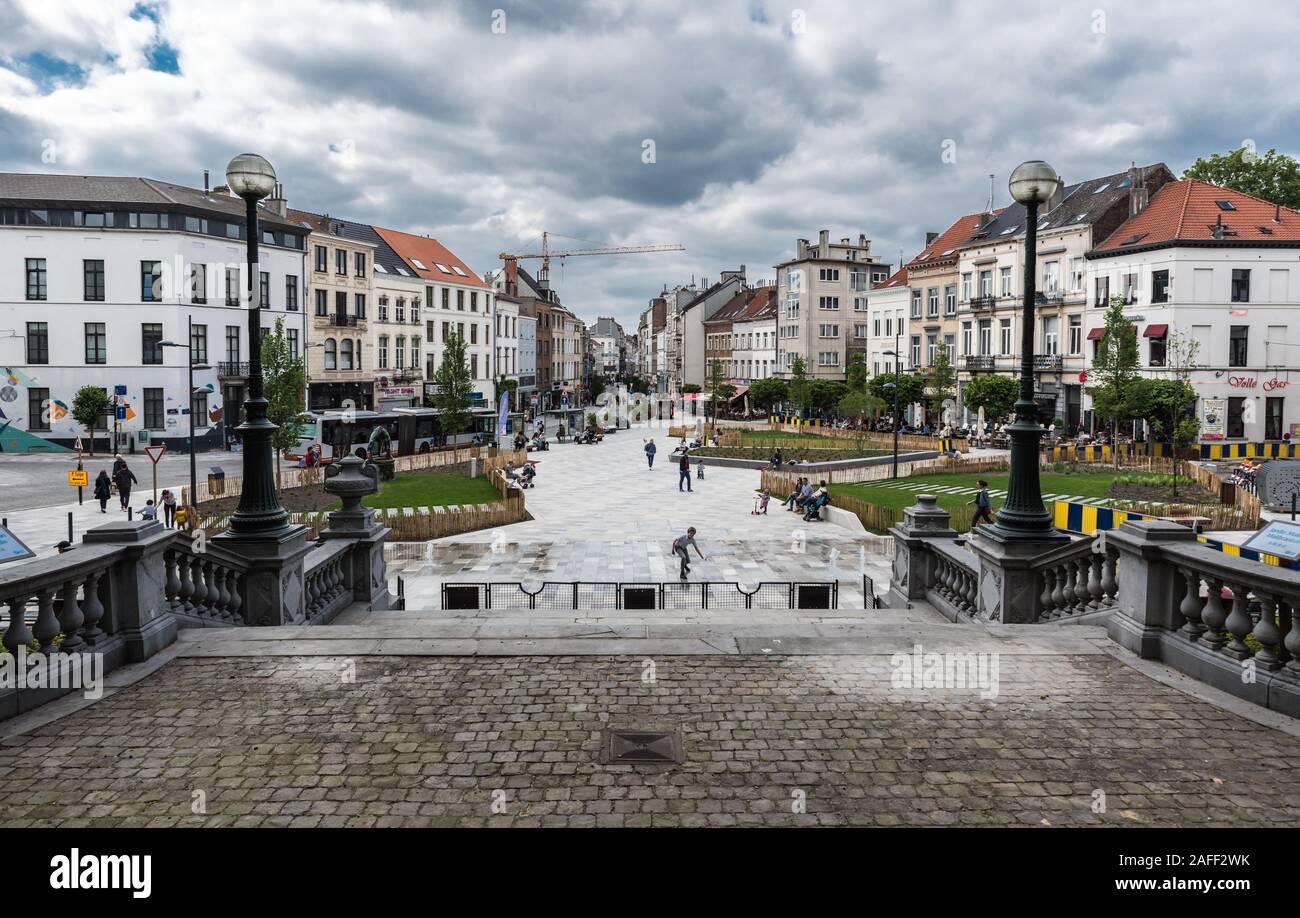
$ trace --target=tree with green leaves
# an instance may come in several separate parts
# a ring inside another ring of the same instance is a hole
[[[474,385],[466,357],[466,345],[464,337],[453,329],[445,341],[442,359],[434,375],[435,393],[426,401],[439,412],[439,423],[443,434],[450,440],[468,428],[472,420],[470,395]]]
[[[594,404],[608,387],[608,379],[604,376],[600,374],[592,374],[589,378],[587,388],[588,394]]]
[[[851,392],[864,392],[868,376],[865,356],[862,351],[855,351],[850,354],[846,367],[846,384]]]
[[[1279,153],[1271,148],[1261,156],[1251,148],[1242,147],[1225,154],[1212,154],[1207,158],[1198,158],[1183,174],[1183,179],[1198,179],[1293,209],[1300,208],[1300,162],[1288,155]]]
[[[514,410],[521,410],[517,400],[517,396],[519,385],[518,380],[502,375],[494,379],[494,387],[498,400],[503,391],[510,394],[508,405],[512,405]]]
[[[835,411],[839,403],[850,390],[846,383],[834,380],[819,379],[811,382],[809,394],[809,400],[812,407],[824,415],[828,415]]]
[[[857,446],[858,450],[862,451],[865,424],[866,420],[878,418],[885,406],[883,400],[863,390],[857,390],[849,389],[839,402],[837,408],[842,415],[855,422]]]
[[[1139,359],[1136,328],[1124,314],[1124,296],[1116,295],[1111,297],[1104,321],[1103,334],[1098,343],[1090,375],[1096,381],[1092,389],[1094,411],[1111,421],[1112,451],[1117,469],[1119,464],[1118,434],[1121,423],[1134,417],[1137,406],[1133,405],[1134,383],[1139,377]]]
[[[768,378],[755,381],[750,388],[748,394],[752,404],[761,409],[769,412],[778,404],[786,402],[789,398],[788,386],[784,380],[776,378]]]
[[[1019,392],[1019,384],[1016,378],[1004,375],[990,374],[975,376],[967,383],[962,396],[964,406],[969,410],[977,412],[982,408],[985,413],[986,420],[997,420],[1011,414]]]
[[[788,395],[801,417],[810,405],[811,389],[811,384],[808,378],[806,364],[802,356],[796,356],[790,364],[790,379],[788,385]]]
[[[1178,479],[1178,460],[1195,440],[1199,432],[1199,424],[1194,411],[1197,395],[1190,382],[1191,372],[1195,366],[1200,344],[1191,336],[1172,330],[1166,340],[1165,365],[1170,377],[1141,380],[1146,385],[1136,386],[1131,400],[1136,415],[1149,423],[1154,437],[1168,443],[1173,461],[1172,493],[1177,497]]]
[[[867,384],[867,392],[882,400],[891,413],[895,404],[895,393],[894,384],[898,386],[897,394],[898,416],[894,418],[895,427],[901,423],[901,414],[908,406],[921,402],[925,395],[925,382],[922,377],[909,373],[881,373],[872,377]]]
[[[946,344],[941,342],[936,345],[935,356],[926,379],[927,387],[926,403],[927,407],[927,417],[938,428],[944,420],[942,413],[944,403],[955,398],[956,374],[951,362]]]
[[[272,436],[272,444],[278,457],[297,445],[304,428],[301,416],[305,408],[306,372],[302,358],[294,355],[290,342],[284,330],[284,316],[277,318],[274,328],[263,337],[261,344],[261,360],[264,377],[264,395],[268,403],[267,418],[278,427]]]
[[[94,430],[113,409],[112,401],[103,388],[92,385],[86,385],[78,389],[74,397],[70,412],[75,420],[87,430],[90,446],[90,456],[94,457]]]

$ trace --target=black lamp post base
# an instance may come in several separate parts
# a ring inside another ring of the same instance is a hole
[[[1016,403],[1017,419],[1006,428],[1010,441],[1010,466],[1007,497],[993,524],[977,529],[981,536],[1001,543],[1020,542],[1049,543],[1069,542],[1070,536],[1054,528],[1054,518],[1042,502],[1039,472],[1039,444],[1043,429],[1033,420],[1034,402],[1024,397]]]

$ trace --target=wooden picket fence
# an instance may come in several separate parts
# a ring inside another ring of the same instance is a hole
[[[390,529],[389,541],[426,541],[486,528],[492,528],[522,521],[527,518],[521,491],[516,498],[484,504],[379,509],[374,512],[376,521]],[[309,527],[308,539],[316,539],[328,525],[328,511],[289,513],[290,523]],[[201,525],[207,535],[212,536],[227,530],[232,513],[201,516]]]

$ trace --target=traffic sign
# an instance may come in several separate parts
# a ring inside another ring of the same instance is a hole
[[[82,440],[80,436],[75,439],[74,448],[77,452],[81,452],[83,449],[83,445]]]
[[[84,470],[69,470],[67,473],[68,485],[74,487],[84,487],[88,486],[88,472]]]
[[[127,395],[127,387],[124,385],[115,385],[114,390],[114,396],[123,396]]]
[[[155,465],[162,457],[166,451],[166,443],[151,445],[144,447],[144,451]]]
[[[126,407],[122,405],[115,406],[115,414],[116,420],[121,421],[126,420]]]

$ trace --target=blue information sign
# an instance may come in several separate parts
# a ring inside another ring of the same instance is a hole
[[[127,395],[127,387],[124,385],[116,385],[114,388],[114,394],[117,396],[123,396]]]
[[[0,563],[34,557],[35,555],[24,543],[11,533],[6,527],[0,526]]]
[[[1249,538],[1242,546],[1266,554],[1273,555],[1289,561],[1300,559],[1300,525],[1282,521],[1271,521]]]

